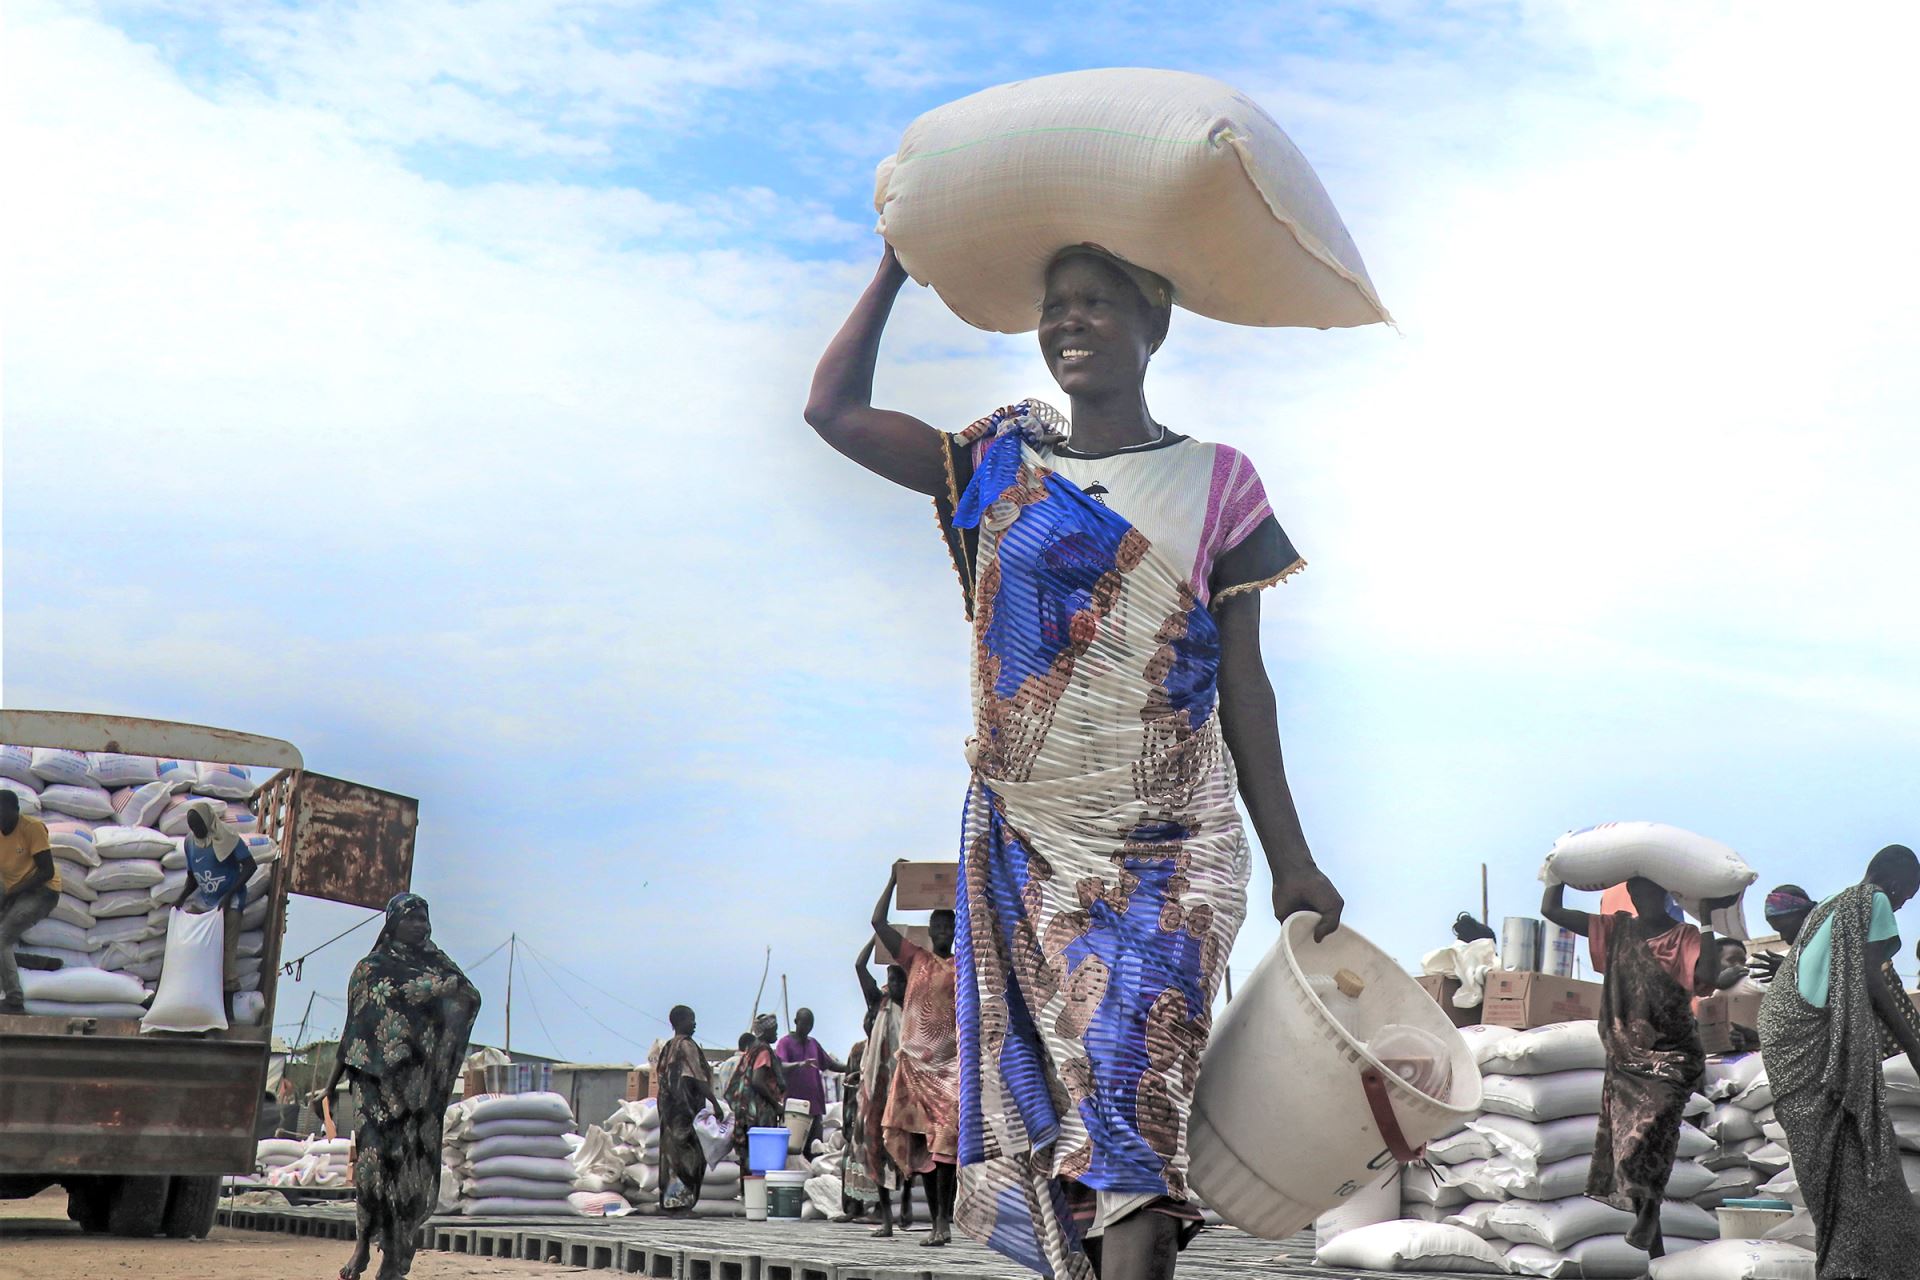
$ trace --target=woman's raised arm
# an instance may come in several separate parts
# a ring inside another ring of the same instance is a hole
[[[942,455],[947,441],[936,429],[909,414],[876,408],[872,403],[873,381],[880,341],[896,296],[908,277],[888,245],[876,275],[819,361],[804,415],[808,424],[836,450],[890,481],[929,496],[947,497],[947,464]]]

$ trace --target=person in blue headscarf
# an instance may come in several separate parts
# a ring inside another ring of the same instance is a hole
[[[342,1280],[357,1280],[368,1264],[372,1243],[379,1241],[383,1257],[378,1280],[398,1280],[409,1272],[418,1230],[434,1209],[439,1187],[444,1113],[481,1003],[479,992],[449,957],[432,943],[427,902],[405,892],[389,900],[384,927],[371,952],[355,967],[349,986],[347,1022],[330,1079],[313,1097],[315,1107],[330,1098],[344,1078],[350,1080],[359,1119],[354,1167],[358,1220],[355,1253],[340,1273]]]

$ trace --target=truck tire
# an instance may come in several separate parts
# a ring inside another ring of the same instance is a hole
[[[107,1230],[114,1181],[109,1179],[85,1178],[75,1180],[67,1184],[69,1200],[68,1215],[86,1234],[99,1234]]]
[[[162,1224],[162,1232],[171,1239],[204,1239],[214,1226],[221,1190],[221,1179],[217,1176],[175,1176],[172,1181]]]
[[[112,1189],[107,1218],[107,1231],[114,1236],[130,1238],[151,1238],[159,1233],[167,1205],[170,1180],[167,1176],[143,1176],[122,1176]]]

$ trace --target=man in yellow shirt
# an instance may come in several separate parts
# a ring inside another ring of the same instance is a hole
[[[13,952],[25,931],[48,916],[57,904],[60,882],[52,860],[48,829],[39,819],[21,814],[18,796],[10,790],[0,789],[0,1014],[25,1014],[24,992]]]

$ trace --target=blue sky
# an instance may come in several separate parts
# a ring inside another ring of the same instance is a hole
[[[798,418],[813,360],[872,268],[872,170],[916,114],[986,84],[1074,67],[1150,63],[1216,74],[1259,98],[1315,162],[1401,331],[1238,331],[1182,314],[1148,388],[1162,419],[1250,454],[1311,569],[1265,602],[1265,636],[1295,788],[1316,851],[1350,899],[1349,921],[1411,965],[1493,872],[1495,916],[1532,910],[1539,856],[1567,828],[1637,816],[1689,825],[1741,848],[1767,880],[1837,888],[1884,842],[1913,839],[1920,711],[1912,558],[1919,541],[1912,182],[1900,164],[1912,17],[1891,7],[1808,25],[1787,6],[1460,4],[1121,6],[1102,24],[1013,5],[278,4],[9,2],[4,497],[6,702],[200,720],[294,739],[315,768],[421,797],[420,888],[454,957],[475,962],[515,930],[535,948],[516,980],[515,1046],[581,1059],[632,1059],[685,1000],[717,1043],[745,1021],[765,946],[836,1046],[857,1035],[850,963],[889,860],[951,853],[963,780],[965,626],[928,509],[832,456]],[[882,398],[950,426],[1049,386],[1030,340],[974,333],[917,289],[903,303],[879,376]],[[332,1025],[362,933],[322,954],[282,995],[278,1019]],[[351,925],[356,911],[296,903],[293,952]],[[1248,971],[1274,939],[1262,873],[1233,967]],[[482,1038],[500,1039],[505,954],[482,964]]]

